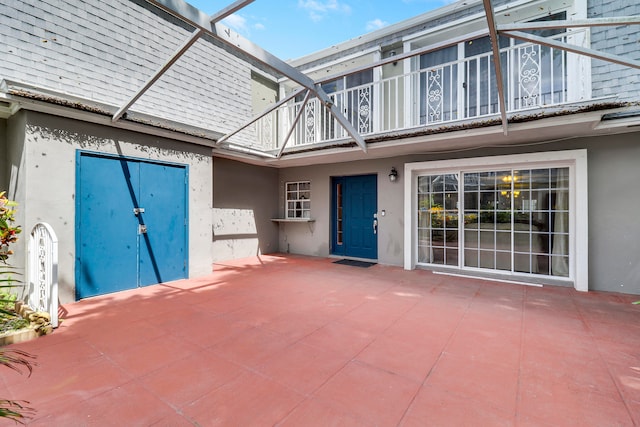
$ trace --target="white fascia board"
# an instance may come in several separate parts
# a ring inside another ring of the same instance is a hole
[[[268,153],[263,152],[259,150],[232,143],[227,143],[229,144],[225,144],[225,147],[232,151],[256,156],[265,158],[269,158],[273,159],[277,158],[275,155]]]
[[[632,117],[624,117],[618,118],[614,120],[613,119],[603,120],[596,124],[593,128],[595,131],[602,132],[632,128],[640,128],[640,116],[634,116]]]

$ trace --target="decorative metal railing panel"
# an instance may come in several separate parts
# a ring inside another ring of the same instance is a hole
[[[257,140],[265,147],[275,148],[277,139],[276,115],[272,114],[268,114],[260,119],[254,124]]]
[[[318,109],[316,107],[318,103],[317,101],[308,103],[305,107],[304,134],[304,142],[308,144],[316,142],[317,140],[315,133],[316,127],[316,112]]]
[[[58,326],[58,240],[52,227],[46,223],[38,223],[33,228],[30,235],[29,248],[29,289],[28,304],[34,311],[48,312],[51,317],[51,324],[54,328]]]
[[[443,85],[443,76],[444,68],[437,68],[437,69],[427,71],[427,101],[428,109],[427,113],[428,117],[428,122],[432,123],[441,121],[442,119],[444,94]]]
[[[370,86],[364,87],[355,92],[358,97],[358,108],[357,112],[358,124],[357,130],[362,134],[367,134],[372,132],[372,119],[371,112],[373,108],[372,99],[373,87]]]
[[[362,136],[366,136],[381,132],[395,131],[433,125],[440,125],[458,120],[480,118],[499,114],[499,101],[492,52],[482,54],[414,71],[410,73],[388,78],[330,93],[330,97],[335,106]],[[517,42],[500,50],[506,106],[509,113],[545,106],[556,105],[568,102],[567,77],[569,73],[566,52],[534,44]],[[302,146],[343,140],[350,137],[323,103],[312,97],[305,106],[305,110],[286,147]],[[279,118],[271,121],[280,125],[275,143],[268,138],[264,139],[263,149],[278,149],[293,122],[293,118],[302,106],[302,99],[296,99],[274,112]],[[552,38],[567,43],[569,34],[561,34]]]
[[[541,88],[540,46],[534,45],[530,45],[519,49],[518,56],[519,86],[518,88],[521,95],[522,103],[522,107],[533,107],[539,105],[540,99],[539,97]]]

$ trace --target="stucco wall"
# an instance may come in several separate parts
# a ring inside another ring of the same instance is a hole
[[[4,173],[6,177],[6,190],[9,198],[18,201],[19,205],[15,216],[17,225],[21,225],[24,231],[25,217],[24,195],[26,190],[24,180],[20,173],[24,166],[24,158],[23,154],[24,150],[23,142],[25,138],[24,132],[26,120],[26,112],[20,112],[6,120],[6,159],[3,160]],[[9,263],[18,270],[23,269],[25,265],[24,250],[25,235],[23,234],[19,237],[19,241],[13,247],[15,254],[9,259]]]
[[[389,182],[388,175],[393,165],[400,171],[403,164],[401,159],[380,159],[369,161],[362,161],[329,165],[320,165],[291,168],[281,170],[279,180],[279,216],[284,217],[285,194],[284,187],[287,181],[311,180],[311,217],[316,221],[312,223],[284,223],[280,225],[280,251],[315,256],[328,256],[330,252],[330,213],[331,177],[355,175],[378,174],[378,215],[379,219],[378,234],[378,263],[401,266],[403,257],[403,191],[402,176],[394,183]],[[381,216],[381,210],[385,210],[385,216]]]
[[[640,223],[637,216],[640,211],[640,199],[635,188],[640,179],[640,169],[636,161],[640,156],[640,133],[577,139],[560,143],[551,143],[540,147],[541,151],[580,149],[586,148],[588,153],[589,193],[589,285],[591,290],[596,290],[640,294]],[[393,165],[401,172],[405,163],[458,158],[528,153],[533,151],[528,147],[499,148],[472,150],[456,156],[449,154],[425,154],[385,159],[328,165],[321,165],[283,169],[280,173],[280,216],[284,213],[284,185],[285,181],[310,180],[312,188],[311,215],[317,222],[310,224],[285,224],[280,226],[280,248],[282,252],[319,256],[329,256],[330,226],[330,176],[354,175],[378,173],[378,198],[379,230],[378,239],[379,263],[403,266],[403,176],[395,183],[389,183],[388,174]],[[384,208],[386,216],[379,216]]]
[[[47,222],[54,228],[59,240],[59,268],[60,302],[74,301],[75,281],[75,187],[76,153],[78,149],[90,151],[117,154],[136,158],[159,160],[189,165],[189,276],[194,277],[210,273],[210,251],[212,164],[209,149],[149,136],[41,114],[28,112],[18,115],[25,118],[26,131],[23,152],[19,151],[20,142],[11,141],[15,150],[11,160],[18,189],[16,198],[20,202],[21,222],[26,233],[21,240],[21,253],[16,255],[24,258],[24,249],[28,233],[37,222]]]
[[[592,289],[640,294],[640,220],[640,193],[636,185],[640,180],[640,168],[638,164],[640,157],[640,133],[607,138],[593,138],[588,141],[589,181],[589,233],[590,281]]]
[[[213,158],[213,235],[212,258],[215,262],[278,252],[278,227],[271,219],[277,217],[278,171],[274,168],[250,165],[222,158]]]

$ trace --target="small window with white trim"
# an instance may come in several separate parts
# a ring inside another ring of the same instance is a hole
[[[297,182],[288,182],[285,184],[286,188],[286,218],[289,219],[311,219],[310,210],[311,196],[310,185],[310,181],[299,181]]]

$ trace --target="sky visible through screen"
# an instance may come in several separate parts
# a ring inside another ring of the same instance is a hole
[[[449,4],[452,0],[289,0],[256,0],[225,20],[225,24],[256,44],[282,59],[294,59],[318,51],[336,44]],[[233,3],[233,0],[185,0],[190,4],[210,15]]]

